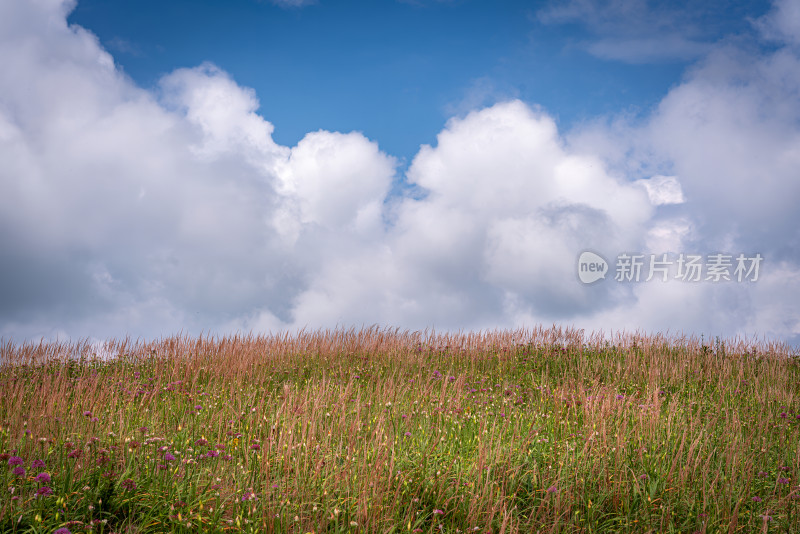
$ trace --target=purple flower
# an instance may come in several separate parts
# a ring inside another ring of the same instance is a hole
[[[202,405],[196,405],[194,408],[199,411],[203,409]]]
[[[25,476],[26,472],[25,468],[21,466],[18,466],[13,469],[13,474],[17,476]]]
[[[129,479],[125,479],[121,484],[122,485],[120,486],[129,491],[134,491],[137,487],[135,483],[132,479],[128,478]]]
[[[258,500],[258,497],[252,492],[249,491],[244,493],[241,499],[244,502],[252,500]]]
[[[60,528],[53,532],[55,533],[52,534],[71,534],[71,532],[69,529],[65,528]]]
[[[443,515],[444,513],[445,512],[439,509],[434,509],[433,512],[434,515]]]
[[[405,434],[403,434],[407,437],[411,437],[412,436],[411,432],[405,432]]]
[[[616,399],[620,400],[624,399],[624,395],[620,394],[616,396]]]
[[[13,456],[9,458],[8,463],[9,466],[22,465],[24,465],[24,461],[21,457],[17,456]]]
[[[41,483],[45,483],[46,484],[51,482],[51,477],[48,472],[47,474],[46,472],[41,472],[43,473],[39,473],[36,477],[36,481]]]
[[[219,452],[216,450],[211,450],[206,453],[206,457],[213,458],[217,457],[219,456]]]
[[[196,439],[195,445],[199,446],[203,446],[208,444],[208,442],[206,439],[202,438],[201,438],[197,440]]]
[[[91,417],[92,416],[92,412],[87,410],[83,412],[83,415],[87,417]]]
[[[253,450],[257,451],[260,450],[260,445],[256,443],[253,443],[250,448]]]
[[[45,467],[45,463],[42,459],[37,459],[32,462],[31,468],[34,469],[40,469]]]
[[[753,502],[763,502],[763,499],[757,496],[754,496],[752,499]]]
[[[48,496],[53,494],[53,489],[47,486],[44,486],[39,488],[36,492],[37,497],[38,496]]]
[[[167,462],[175,461],[176,460],[175,456],[170,453],[171,452],[166,452],[164,456],[164,460]]]
[[[549,493],[553,493],[557,492],[557,488],[556,486],[552,486],[545,490]]]
[[[790,480],[788,478],[780,477],[782,478],[778,478],[777,482],[781,484],[789,484]]]

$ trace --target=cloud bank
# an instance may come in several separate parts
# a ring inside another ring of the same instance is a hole
[[[781,2],[754,26],[774,46],[766,52],[724,43],[712,46],[644,122],[630,123],[622,117],[607,117],[570,132],[560,132],[553,118],[533,104],[512,100],[469,112],[446,123],[434,146],[422,146],[404,177],[423,194],[407,196],[390,193],[398,177],[398,161],[360,133],[310,132],[293,148],[272,140],[273,126],[258,114],[258,97],[211,63],[168,73],[154,91],[142,89],[125,76],[91,33],[65,22],[73,2],[38,0],[0,3],[0,205],[0,336],[7,338],[145,336],[383,324],[408,328],[477,329],[559,322],[593,329],[665,331],[722,335],[764,335],[794,342],[800,339],[800,236],[796,203],[800,195],[800,130],[798,26],[779,15],[792,4]],[[575,261],[582,250],[616,253],[759,253],[766,259],[760,279],[753,283],[652,282],[579,284]]]

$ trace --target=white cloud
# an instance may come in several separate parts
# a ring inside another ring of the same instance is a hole
[[[796,46],[800,45],[800,4],[795,0],[775,0],[773,9],[768,13],[755,21],[755,25],[762,33],[766,38]]]
[[[671,204],[680,204],[686,201],[683,194],[679,180],[674,176],[666,176],[658,175],[650,178],[637,180],[635,183],[643,186],[647,192],[650,202],[655,206]]]
[[[656,3],[639,0],[569,0],[551,2],[537,12],[537,20],[544,24],[579,24],[587,30],[591,37],[578,45],[596,57],[636,64],[667,61],[686,61],[700,57],[712,47],[709,37],[710,29],[702,17],[710,18],[708,13],[720,8],[714,4],[700,5],[686,2]]]
[[[557,321],[600,329],[680,330],[724,335],[759,332],[792,340],[800,335],[797,281],[800,263],[796,200],[800,195],[796,172],[800,159],[799,58],[790,46],[766,54],[716,45],[641,124],[617,117],[566,136],[543,110],[513,99],[451,119],[432,145],[421,147],[406,175],[425,195],[389,198],[397,161],[360,133],[311,132],[292,148],[272,140],[273,126],[258,114],[258,98],[210,63],[166,75],[156,92],[144,91],[119,72],[93,35],[65,22],[71,2],[0,3],[0,71],[15,75],[0,77],[0,205],[0,334],[18,339],[40,336],[151,336],[239,328],[276,329],[377,323],[412,328],[488,328]],[[760,252],[765,258],[763,278],[755,283],[615,283],[611,278],[588,287],[580,284],[575,273],[577,256],[586,248],[605,254],[612,263],[617,252]]]
[[[268,0],[273,4],[285,8],[298,8],[317,3],[317,0]]]

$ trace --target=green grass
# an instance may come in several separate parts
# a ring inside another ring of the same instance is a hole
[[[800,416],[800,366],[791,349],[781,346],[637,336],[620,337],[613,343],[561,329],[441,335],[373,329],[359,331],[311,332],[292,337],[172,338],[152,343],[110,342],[102,360],[88,344],[0,345],[0,532],[165,532],[398,532],[453,533],[582,532],[799,532]]]

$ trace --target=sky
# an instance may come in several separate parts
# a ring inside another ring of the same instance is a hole
[[[800,59],[800,2],[592,0],[532,1],[493,0],[273,0],[189,1],[9,0],[0,4],[0,338],[6,340],[139,338],[371,326],[463,331],[559,324],[603,333],[634,332],[782,341],[800,347]]]

